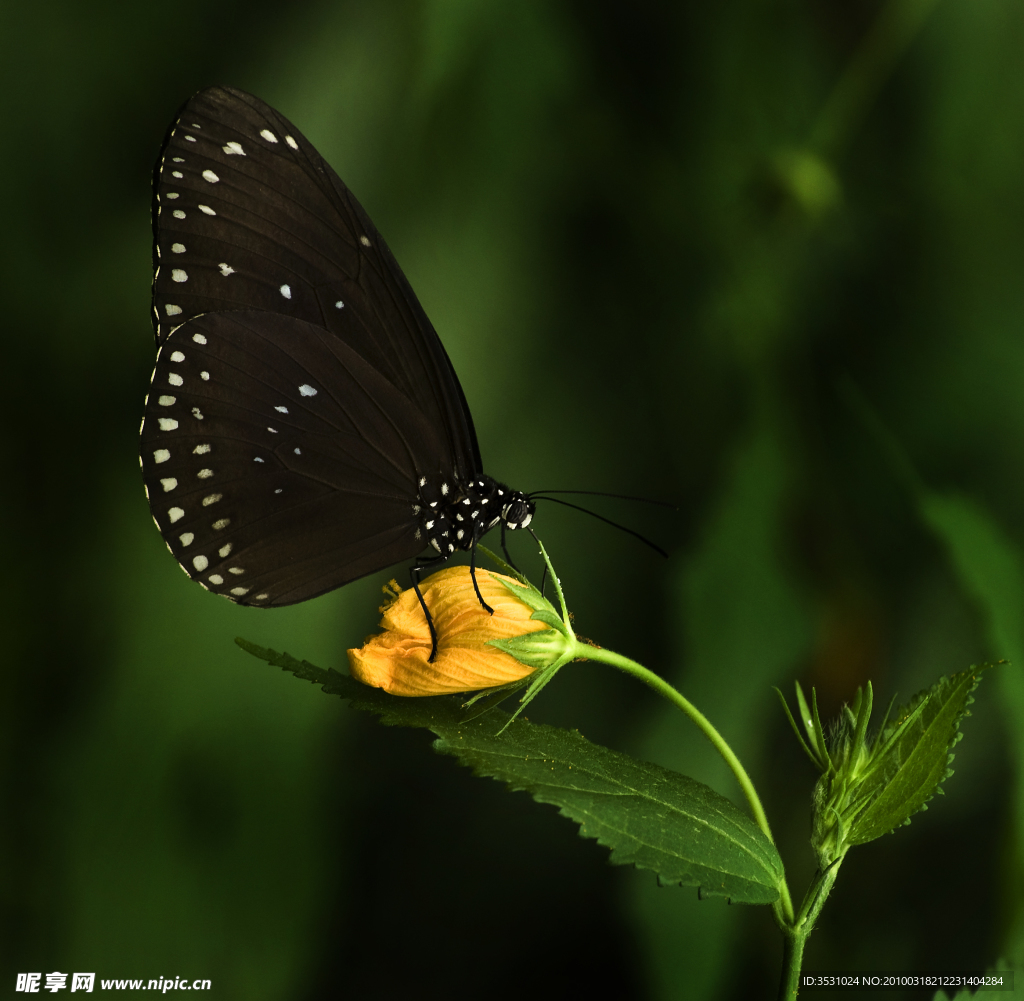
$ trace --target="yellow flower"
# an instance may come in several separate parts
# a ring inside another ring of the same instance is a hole
[[[514,579],[478,568],[475,574],[483,598],[494,610],[493,616],[482,608],[474,590],[468,566],[454,566],[433,574],[419,585],[437,631],[438,645],[434,662],[430,664],[431,638],[427,621],[413,588],[402,591],[390,606],[386,607],[380,625],[386,631],[368,639],[361,648],[348,650],[351,675],[363,683],[400,696],[429,696],[471,691],[509,684],[533,673],[538,664],[524,663],[493,645],[493,641],[506,641],[539,631],[554,632],[546,622],[530,617],[535,609],[515,595],[505,584],[518,587]]]

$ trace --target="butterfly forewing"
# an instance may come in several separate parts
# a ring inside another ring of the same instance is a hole
[[[241,91],[220,87],[198,93],[183,107],[169,133],[156,170],[154,192],[154,264],[153,315],[158,345],[165,342],[173,328],[201,314],[233,310],[258,310],[267,313],[263,330],[272,331],[276,317],[299,319],[331,332],[356,352],[411,402],[446,441],[456,475],[466,480],[481,470],[478,446],[465,399],[444,348],[381,236],[346,186],[297,129],[263,102]]]
[[[342,340],[322,328],[293,317],[276,317],[270,330],[261,311],[214,312],[191,320],[168,335],[159,352],[142,428],[143,471],[153,516],[172,553],[189,575],[209,589],[244,604],[271,606],[302,601],[416,554],[423,548],[413,508],[420,473],[448,473],[454,461],[443,435],[407,397]],[[424,456],[434,456],[432,468],[423,468]]]

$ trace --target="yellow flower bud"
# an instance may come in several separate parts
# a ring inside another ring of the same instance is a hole
[[[435,660],[430,664],[431,638],[426,618],[413,589],[402,590],[390,606],[386,607],[380,625],[386,631],[368,639],[361,648],[348,650],[351,675],[363,683],[399,696],[428,696],[465,692],[505,685],[532,674],[537,665],[525,664],[491,644],[552,628],[545,622],[531,617],[534,609],[514,595],[503,582],[516,585],[513,579],[478,568],[476,574],[481,595],[494,611],[493,616],[482,608],[474,590],[468,566],[455,566],[436,572],[419,585],[439,638]]]

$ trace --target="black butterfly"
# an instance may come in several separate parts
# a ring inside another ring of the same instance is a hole
[[[216,87],[198,93],[185,104],[168,134],[155,171],[153,316],[158,352],[141,430],[141,465],[153,517],[169,548],[187,574],[207,589],[243,605],[274,607],[303,601],[432,548],[437,562],[458,550],[471,551],[490,528],[525,529],[535,513],[532,499],[484,475],[471,415],[449,357],[389,249],[350,191],[297,128],[263,102],[234,88]]]

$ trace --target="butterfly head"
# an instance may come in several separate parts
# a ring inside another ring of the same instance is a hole
[[[520,491],[514,491],[508,494],[501,512],[501,520],[509,530],[523,529],[528,527],[535,512],[535,504],[528,495]]]

